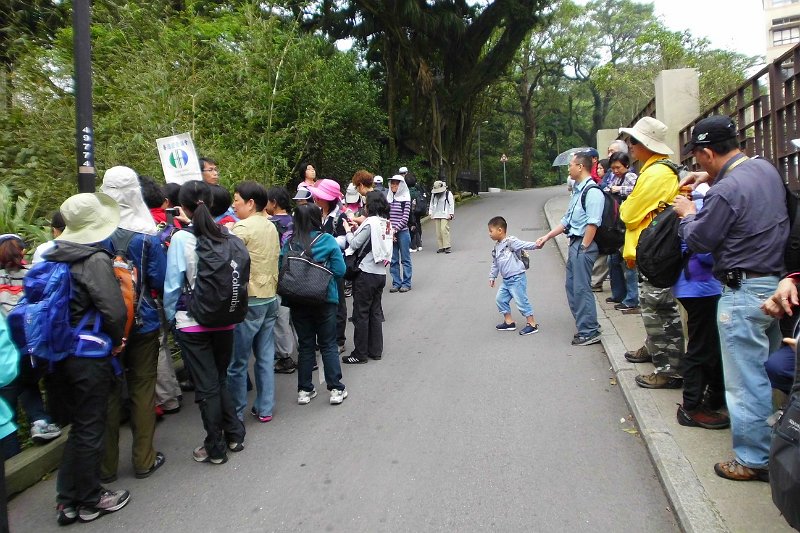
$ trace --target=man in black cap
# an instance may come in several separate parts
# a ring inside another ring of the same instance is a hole
[[[778,171],[764,159],[747,157],[740,151],[736,125],[728,116],[711,116],[696,123],[690,142],[684,147],[684,154],[692,153],[707,175],[687,177],[685,183],[714,182],[705,197],[703,209],[698,213],[693,202],[682,196],[675,198],[674,209],[681,218],[680,234],[692,252],[712,252],[715,261],[714,274],[724,285],[717,312],[727,400],[731,423],[734,459],[715,464],[715,472],[722,478],[744,481],[769,479],[768,462],[771,432],[766,422],[772,411],[771,387],[764,365],[770,353],[779,347],[781,336],[777,321],[761,312],[761,303],[775,291],[783,268],[783,254],[789,229],[784,186]],[[709,409],[721,407],[721,398],[709,398]]]

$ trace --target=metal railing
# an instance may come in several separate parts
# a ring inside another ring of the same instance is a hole
[[[800,161],[800,149],[792,144],[790,140],[800,138],[800,44],[798,44],[754,75],[736,89],[708,109],[680,131],[679,138],[681,147],[690,139],[692,129],[698,121],[709,116],[721,114],[730,116],[736,121],[741,149],[750,156],[758,155],[771,161],[782,174],[792,190],[800,190],[800,175],[798,165]],[[692,168],[697,168],[693,155],[681,157],[681,162]],[[639,116],[645,116],[646,107]]]

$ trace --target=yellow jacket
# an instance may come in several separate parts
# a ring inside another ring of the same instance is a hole
[[[623,258],[627,261],[629,266],[633,266],[636,258],[636,248],[641,232],[649,225],[652,220],[666,205],[670,205],[679,191],[679,180],[671,169],[667,165],[653,163],[667,158],[660,154],[655,154],[641,166],[640,174],[632,193],[628,197],[620,206],[620,217],[626,226],[625,241],[623,251]]]
[[[250,255],[251,263],[248,291],[248,297],[267,298],[275,297],[276,293],[278,274],[278,260],[280,251],[279,236],[275,226],[262,212],[258,212],[245,219],[240,220],[232,227],[232,233],[243,241]]]

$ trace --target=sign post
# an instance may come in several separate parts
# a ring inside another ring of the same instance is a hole
[[[166,182],[181,184],[193,180],[202,180],[202,175],[196,151],[189,132],[158,139],[156,142]]]
[[[96,175],[94,156],[94,142],[92,96],[91,50],[90,31],[90,0],[74,0],[73,5],[73,20],[74,76],[76,88],[76,150],[78,191],[82,193],[94,192]]]
[[[508,189],[507,188],[506,177],[506,164],[508,161],[506,154],[502,154],[500,161],[503,165],[504,190]]]

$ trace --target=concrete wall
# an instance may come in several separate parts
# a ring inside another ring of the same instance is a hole
[[[662,71],[655,80],[656,118],[668,126],[667,144],[674,151],[674,155],[669,157],[677,163],[680,158],[679,132],[700,114],[699,101],[699,77],[696,69],[676,69]]]
[[[603,129],[597,131],[596,138],[597,145],[596,146],[601,158],[602,159],[606,157],[608,145],[617,138],[619,134],[617,129]]]

